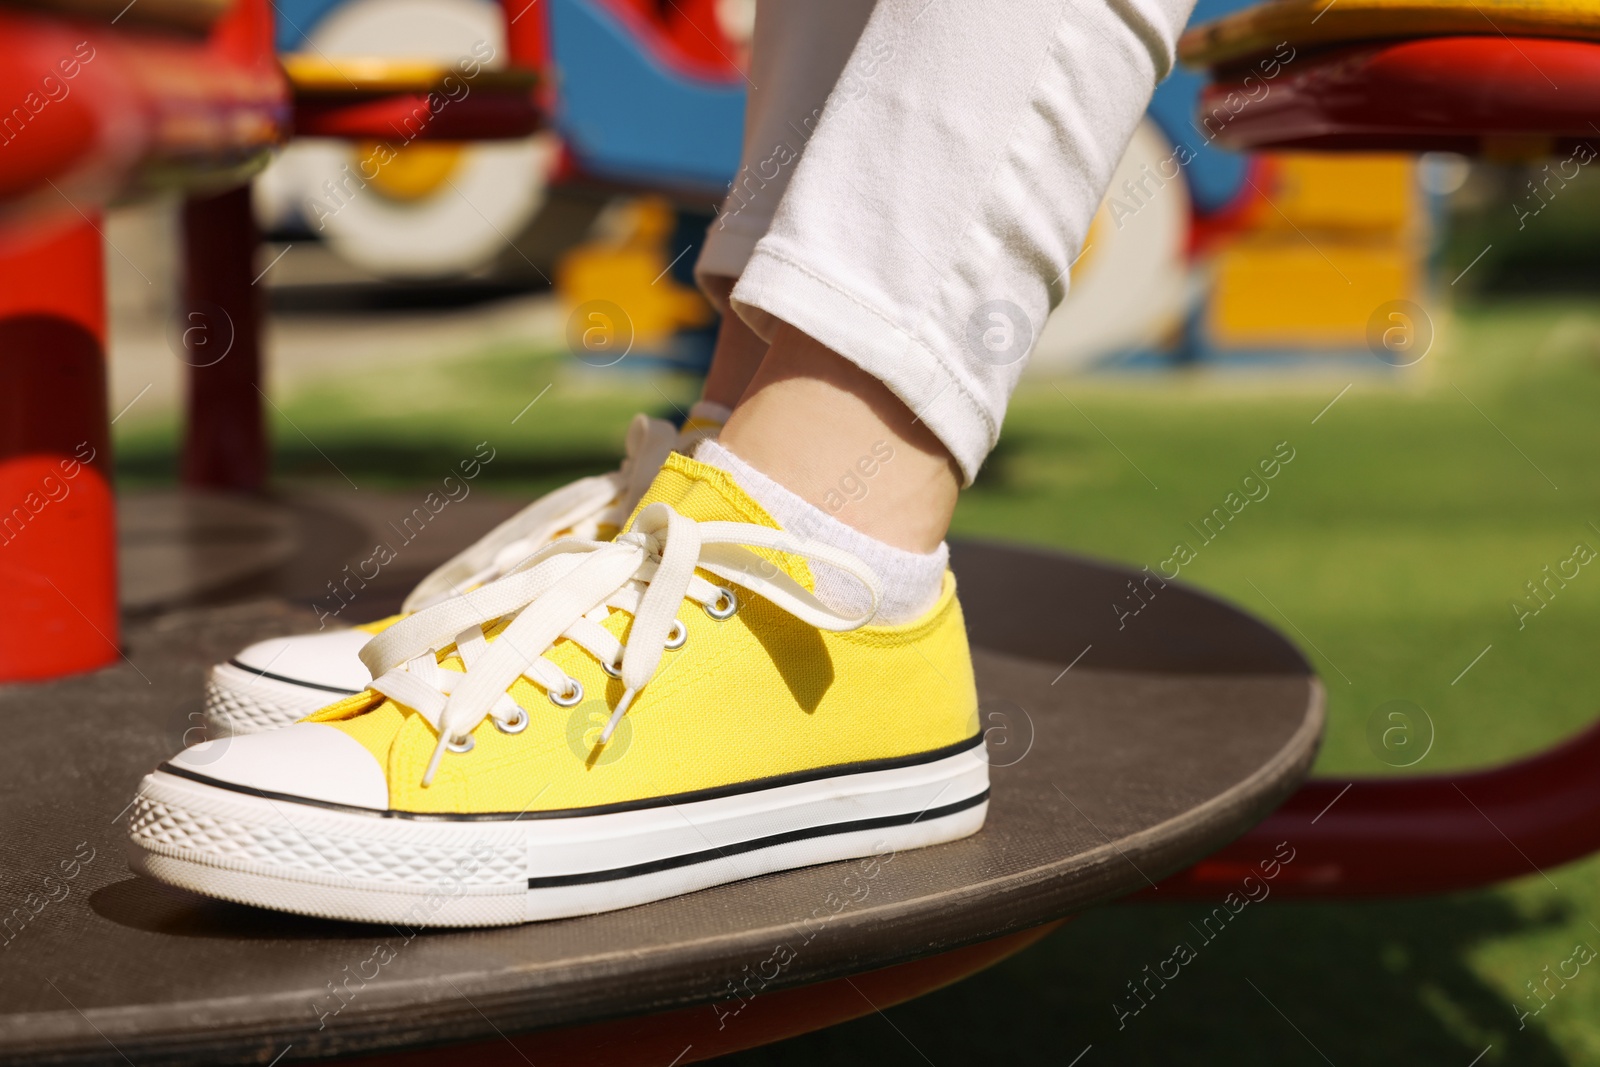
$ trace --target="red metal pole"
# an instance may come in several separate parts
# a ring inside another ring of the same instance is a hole
[[[108,665],[121,655],[117,600],[115,503],[112,490],[105,357],[105,304],[102,239],[93,222],[85,221],[40,242],[0,249],[0,403],[0,681],[46,679]]]
[[[1600,722],[1556,746],[1518,761],[1479,770],[1386,778],[1310,780],[1278,810],[1229,846],[1139,895],[1141,900],[1220,899],[1229,893],[1269,892],[1274,899],[1319,899],[1414,896],[1474,889],[1517,877],[1538,877],[1600,849]]]
[[[189,366],[186,422],[181,479],[188,487],[252,492],[262,489],[268,473],[269,453],[263,416],[261,337],[263,294],[256,284],[255,255],[260,239],[252,213],[249,185],[212,196],[195,196],[186,201],[183,214],[184,305],[179,309],[178,354]],[[281,82],[272,45],[272,13],[268,0],[237,0],[211,31],[207,47],[213,54],[269,73],[274,82]]]
[[[542,75],[549,74],[550,56],[548,0],[500,0],[505,22],[510,65],[538,71]],[[553,79],[546,77],[540,81],[540,103],[548,110],[553,104]]]
[[[179,357],[189,364],[187,419],[182,464],[182,481],[189,487],[253,492],[262,489],[267,476],[268,454],[262,408],[260,335],[262,293],[254,283],[254,254],[259,242],[247,185],[216,196],[189,198],[183,210],[184,300],[176,333]]]

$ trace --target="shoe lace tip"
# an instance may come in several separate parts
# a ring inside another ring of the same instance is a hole
[[[421,781],[423,787],[430,786],[442,759],[443,754],[449,738],[448,733],[441,731],[440,736]]]
[[[629,688],[625,691],[617,706],[599,737],[599,745],[608,743],[633,700],[637,690]]]

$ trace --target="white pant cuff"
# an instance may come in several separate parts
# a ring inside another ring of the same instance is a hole
[[[722,315],[731,313],[727,301],[728,283],[709,280],[719,278],[736,280],[741,276],[757,244],[770,226],[770,217],[747,212],[724,214],[711,223],[694,268],[695,281]]]
[[[962,472],[964,484],[969,486],[998,437],[998,422],[933,351],[867,302],[825,280],[823,273],[773,251],[769,243],[751,255],[730,297],[734,308],[757,335],[770,342],[779,320],[797,328],[880,380],[927,425],[952,454]]]

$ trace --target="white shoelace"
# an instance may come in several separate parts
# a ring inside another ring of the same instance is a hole
[[[501,577],[564,530],[579,538],[595,538],[603,525],[620,527],[628,518],[672,450],[679,444],[679,433],[670,423],[641,414],[634,416],[625,439],[625,455],[619,471],[579,480],[541,497],[425,577],[406,598],[401,610],[408,613],[419,611]],[[715,428],[690,437],[713,435]]]
[[[660,501],[642,510],[631,531],[607,543],[564,538],[534,553],[501,578],[416,613],[374,637],[359,653],[375,679],[369,687],[420,713],[440,736],[422,782],[430,785],[446,747],[466,751],[472,731],[489,715],[509,733],[526,727],[528,715],[506,692],[520,676],[542,687],[557,705],[570,706],[582,698],[581,685],[543,655],[562,636],[586,650],[622,682],[625,690],[599,740],[606,743],[642,688],[654,677],[666,649],[679,646],[686,631],[675,616],[685,599],[700,605],[716,618],[725,618],[738,608],[737,594],[696,574],[697,568],[761,597],[808,625],[833,633],[856,629],[873,618],[881,595],[877,575],[855,555],[769,527],[735,522],[691,520]],[[859,616],[842,615],[824,605],[785,572],[751,549],[773,550],[828,564],[858,580],[867,591],[871,607]],[[634,616],[626,646],[601,625],[614,609]],[[437,651],[455,643],[466,673],[443,670],[437,663]],[[492,643],[485,638],[484,628],[509,616],[512,620]]]

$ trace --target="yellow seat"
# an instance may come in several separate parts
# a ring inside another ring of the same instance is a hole
[[[372,56],[341,56],[334,58],[308,53],[290,53],[282,56],[281,61],[296,95],[423,93],[452,90],[446,79],[469,80],[474,88],[511,90],[534,88],[538,81],[537,73],[521,68],[492,70],[483,68],[469,76],[452,64],[432,59]]]

